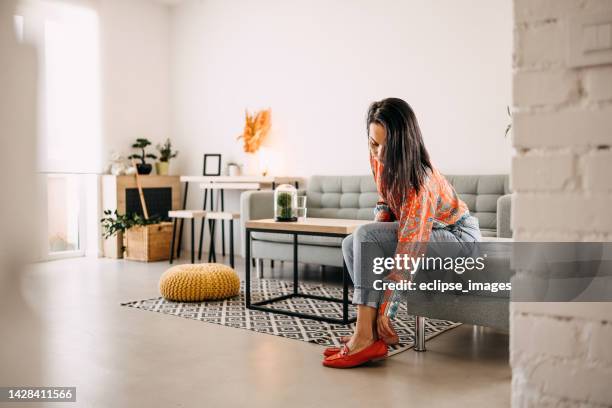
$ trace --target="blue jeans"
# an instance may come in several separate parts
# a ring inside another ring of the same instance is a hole
[[[343,255],[350,275],[354,285],[353,303],[359,305],[365,305],[377,308],[380,304],[383,292],[373,289],[373,283],[375,279],[381,279],[380,275],[375,275],[371,269],[369,260],[375,257],[391,257],[395,256],[398,242],[397,238],[398,222],[375,222],[358,227],[355,232],[344,239],[342,243]],[[434,228],[430,236],[429,242],[464,242],[469,243],[481,241],[481,236],[477,218],[468,214],[455,224],[442,228]],[[368,253],[364,258],[362,251],[363,243],[367,243]],[[368,266],[361,267],[365,258]]]

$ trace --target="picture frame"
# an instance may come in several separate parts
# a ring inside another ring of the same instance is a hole
[[[204,154],[203,165],[203,176],[221,176],[221,154]]]

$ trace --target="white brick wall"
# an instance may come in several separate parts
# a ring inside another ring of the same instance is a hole
[[[612,346],[610,342],[612,338],[612,324],[601,325],[596,323],[591,325],[590,331],[592,335],[590,337],[590,342],[588,350],[588,359],[594,362],[600,362],[607,365],[612,365]]]
[[[607,101],[612,100],[612,82],[610,79],[612,76],[612,67],[608,66],[606,66],[588,70],[584,75],[584,87],[589,100],[596,101]]]
[[[563,189],[575,183],[574,177],[575,173],[575,155],[571,152],[554,152],[550,153],[545,151],[541,153],[536,150],[513,158],[512,166],[513,170],[513,188],[520,187],[521,191],[528,191],[532,190],[539,191],[543,189],[554,191]],[[545,158],[547,165],[542,167],[542,159]]]
[[[610,168],[610,163],[612,163],[612,150],[608,149],[607,150],[595,151],[590,152],[582,157],[585,182],[585,189],[592,191],[608,191],[608,192],[612,191],[612,178]]]
[[[515,146],[523,148],[548,147],[589,147],[608,146],[612,145],[612,106],[599,109],[592,109],[586,110],[577,105],[545,112],[534,110],[520,111],[514,114],[513,120],[514,132],[514,142]],[[574,100],[575,104],[581,103]]]
[[[513,85],[514,103],[521,106],[527,106],[553,104],[559,104],[575,99],[580,91],[579,86],[579,76],[576,72],[559,69],[550,71],[533,71],[517,72],[514,78]],[[591,79],[594,83],[600,81],[599,77]]]
[[[563,45],[566,34],[566,28],[563,23],[551,23],[546,22],[530,25],[521,25],[516,27],[515,42],[520,46],[515,49],[515,63],[519,66],[523,66],[527,68],[538,67],[560,66],[565,57],[565,51]]]
[[[612,65],[572,69],[567,66],[569,17],[577,13],[612,12],[612,0],[514,0],[515,22],[513,143],[517,152],[513,160],[512,187],[515,192],[512,221],[516,239],[525,241],[612,240]],[[513,371],[513,407],[600,407],[612,405],[612,304],[572,304],[518,303],[511,305],[511,363]],[[519,271],[523,275],[529,275],[529,271]]]
[[[521,193],[521,187],[517,186],[517,193],[515,197],[513,212],[514,218],[513,223],[513,230],[543,231],[542,230],[577,232],[604,233],[612,231],[612,218],[611,213],[612,198],[609,193],[587,194],[579,192],[531,193]],[[553,233],[549,240],[558,241]],[[548,188],[542,187],[543,192]]]

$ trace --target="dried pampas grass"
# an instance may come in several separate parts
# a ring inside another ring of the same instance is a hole
[[[243,132],[238,138],[238,139],[242,138],[244,142],[244,151],[248,153],[255,153],[260,147],[268,134],[271,127],[271,109],[262,110],[254,114],[249,114],[248,109],[246,112],[245,124]]]

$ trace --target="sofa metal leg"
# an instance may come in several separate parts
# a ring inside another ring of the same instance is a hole
[[[263,273],[264,263],[263,259],[262,259],[259,258],[255,260],[256,270],[257,277],[261,279],[262,277],[263,279]]]
[[[426,351],[425,340],[425,324],[426,318],[422,316],[415,316],[415,327],[414,346],[414,350],[418,352],[422,352]]]

